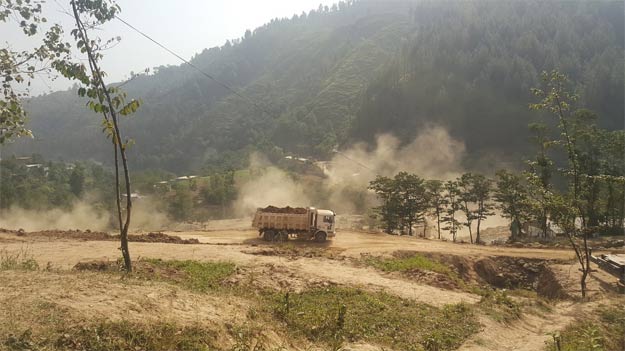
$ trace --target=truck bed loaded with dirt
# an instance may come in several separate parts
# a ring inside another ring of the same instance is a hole
[[[267,206],[269,207],[257,209],[252,224],[253,227],[258,229],[260,237],[261,235],[265,241],[286,241],[290,237],[294,237],[307,240],[314,240],[317,242],[325,242],[327,238],[335,236],[335,213],[330,210],[317,209],[312,207],[305,208],[281,207]]]

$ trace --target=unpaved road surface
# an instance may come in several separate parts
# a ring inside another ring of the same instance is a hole
[[[515,248],[471,245],[432,240],[348,231],[342,231],[334,238],[323,244],[293,240],[286,244],[292,247],[324,249],[337,253],[335,259],[326,259],[322,257],[300,257],[293,259],[287,256],[262,254],[268,249],[280,244],[267,243],[259,239],[256,231],[243,229],[201,231],[168,233],[185,238],[198,238],[202,244],[186,245],[155,243],[131,243],[130,248],[133,259],[144,258],[211,260],[231,261],[241,265],[263,268],[285,287],[304,285],[300,281],[353,285],[382,290],[404,297],[435,305],[463,302],[474,303],[480,300],[478,296],[464,292],[452,291],[389,276],[372,268],[350,264],[350,260],[357,259],[364,255],[389,255],[393,252],[403,250],[475,257],[491,257],[502,256],[545,259],[566,261],[574,258],[570,250]],[[120,255],[118,243],[103,241],[51,240],[0,234],[0,240],[4,241],[3,247],[10,251],[26,250],[42,265],[70,269],[78,262],[96,260],[116,260]]]
[[[202,244],[130,243],[130,249],[133,259],[150,258],[185,260],[231,261],[242,267],[240,275],[255,276],[261,285],[296,291],[312,285],[350,285],[372,290],[382,290],[402,297],[437,306],[461,302],[473,304],[480,300],[479,296],[464,291],[441,288],[380,271],[358,263],[363,255],[389,255],[400,250],[478,258],[504,256],[518,258],[553,260],[560,262],[563,270],[576,271],[570,263],[574,258],[571,250],[557,249],[514,248],[450,243],[442,241],[374,234],[352,231],[340,231],[336,237],[323,244],[295,241],[284,244],[266,243],[259,239],[256,231],[246,228],[235,221],[230,221],[221,229],[214,224],[202,231],[169,232],[185,239],[196,238]],[[52,274],[30,273],[19,279],[6,272],[0,272],[0,296],[10,300],[15,293],[27,299],[29,295],[44,296],[67,306],[81,306],[97,315],[122,316],[135,314],[138,319],[144,314],[161,315],[191,320],[217,316],[227,321],[236,319],[245,309],[244,302],[234,299],[227,301],[208,301],[204,298],[178,289],[144,286],[132,286],[102,278],[93,286],[93,279],[86,280],[75,276],[59,276]],[[459,350],[472,351],[517,350],[521,351],[540,350],[549,337],[547,333],[564,327],[591,307],[573,302],[556,306],[553,312],[545,315],[528,315],[510,325],[503,325],[484,318],[482,331],[466,342]],[[26,252],[39,262],[42,267],[64,270],[70,269],[78,262],[97,260],[116,260],[120,255],[118,243],[109,241],[88,241],[42,238],[0,233],[0,249],[9,252]],[[312,250],[310,254],[275,254],[275,247],[281,247],[294,252]],[[111,292],[125,296],[124,305],[119,305],[119,300]],[[609,276],[598,274],[604,283],[611,280]],[[371,350],[368,345],[349,349]],[[168,301],[168,306],[164,307],[155,301]],[[47,281],[43,290],[34,287],[41,287],[41,280]],[[591,283],[591,289],[596,288],[600,283]]]

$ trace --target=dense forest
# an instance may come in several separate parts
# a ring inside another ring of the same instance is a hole
[[[529,123],[538,116],[526,107],[531,98],[530,88],[537,85],[541,71],[558,68],[576,82],[581,104],[597,113],[601,127],[623,130],[624,101],[623,60],[624,27],[623,2],[445,2],[435,1],[407,2],[349,1],[282,19],[277,19],[219,47],[207,49],[193,57],[192,63],[233,88],[236,94],[185,65],[153,68],[149,73],[136,74],[123,86],[130,96],[142,98],[144,104],[134,116],[123,121],[130,137],[137,143],[129,150],[134,169],[161,169],[179,173],[204,169],[235,169],[244,167],[250,151],[257,150],[270,155],[292,154],[320,159],[330,158],[333,149],[345,147],[356,141],[371,141],[377,133],[389,132],[408,143],[424,125],[442,125],[467,146],[467,166],[489,154],[493,158],[518,164],[528,151]],[[26,105],[35,139],[23,139],[3,149],[5,155],[38,153],[49,159],[110,161],[105,139],[100,136],[99,120],[92,117],[73,89],[31,99]]]

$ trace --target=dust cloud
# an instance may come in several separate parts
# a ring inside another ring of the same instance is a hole
[[[175,224],[162,209],[158,207],[159,201],[149,196],[138,200],[133,201],[132,215],[130,229],[131,232],[156,231],[174,228]]]
[[[84,230],[89,229],[99,231],[107,230],[110,226],[109,217],[105,212],[98,210],[86,201],[78,201],[70,210],[54,209],[43,211],[29,210],[13,207],[5,211],[0,214],[0,228],[16,230],[22,229],[26,231],[37,231],[54,229],[59,230],[79,229]]]
[[[436,126],[428,126],[419,132],[414,140],[406,145],[401,145],[399,139],[392,135],[386,134],[379,135],[376,139],[375,148],[371,149],[364,143],[358,143],[344,151],[338,151],[328,167],[327,173],[330,184],[351,184],[366,185],[378,175],[387,176],[392,176],[401,171],[413,173],[425,178],[445,180],[455,178],[462,172],[461,161],[465,154],[465,146],[463,142],[453,139],[444,127]]]
[[[330,161],[318,161],[313,163],[323,171],[324,176],[298,176],[297,178],[278,168],[261,155],[251,154],[249,171],[251,179],[238,185],[239,194],[234,206],[236,217],[249,217],[257,208],[270,205],[279,206],[309,206],[332,209],[344,218],[351,218],[364,224],[368,211],[378,203],[374,193],[367,189],[369,182],[379,175],[390,177],[401,171],[413,173],[427,179],[449,180],[457,178],[465,171],[461,163],[465,155],[466,149],[463,142],[453,139],[442,126],[428,126],[420,131],[412,142],[403,145],[395,136],[387,134],[379,135],[373,147],[362,142],[338,151]],[[483,222],[481,228],[508,226],[510,221],[498,215],[493,215]],[[429,218],[425,231],[427,236],[436,237],[436,224],[434,219]],[[468,228],[464,227],[458,232],[458,240],[469,240]],[[442,231],[443,238],[452,239],[446,231]],[[417,234],[423,232],[422,227],[416,230]],[[477,223],[473,223],[473,232]],[[457,216],[462,220],[462,213]]]
[[[313,206],[330,208],[339,213],[363,213],[375,204],[375,194],[367,190],[368,183],[378,175],[392,176],[401,170],[417,174],[423,177],[446,180],[458,176],[462,171],[460,163],[465,153],[464,143],[453,139],[443,127],[430,126],[421,130],[411,143],[402,145],[397,137],[387,134],[378,136],[374,147],[370,148],[364,143],[358,143],[342,151],[337,151],[332,160],[315,164],[324,171],[325,177],[315,182],[308,179],[295,179],[273,165],[258,153],[251,156],[249,169],[251,180],[239,186],[239,195],[234,207],[236,215],[243,216],[250,215],[257,208],[269,205],[280,206]]]
[[[237,216],[248,216],[254,212],[258,207],[265,207],[269,205],[278,206],[282,206],[303,207],[310,206],[310,201],[304,190],[304,185],[296,181],[285,172],[275,167],[265,158],[261,155],[255,153],[250,156],[250,164],[249,171],[252,179],[239,187],[238,196],[233,207]]]
[[[93,205],[94,201],[90,201],[88,195],[85,198],[74,203],[70,209],[32,210],[13,207],[0,213],[0,228],[15,230],[22,229],[26,231],[59,230],[74,230],[113,231],[117,230],[110,211]],[[145,198],[133,201],[133,209],[130,228],[130,232],[161,230],[173,226],[165,213],[161,212],[150,198]]]

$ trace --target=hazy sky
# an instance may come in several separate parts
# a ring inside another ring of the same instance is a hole
[[[317,8],[319,4],[330,5],[336,1],[322,0],[149,0],[117,0],[122,9],[120,17],[187,59],[206,48],[223,45],[226,40],[241,37],[247,28],[252,30],[277,17],[287,17]],[[102,66],[109,75],[110,81],[120,81],[127,77],[130,71],[138,72],[155,66],[171,64],[176,65],[181,64],[179,60],[115,19],[99,34],[104,38],[121,35],[123,41],[117,46],[107,51]],[[14,49],[26,49],[37,44],[36,40],[25,37],[13,22],[0,25],[0,47],[4,47],[7,43]],[[61,7],[69,9],[69,0],[47,0],[44,6],[45,14],[49,22],[63,24],[68,34],[72,27],[72,18],[61,12]],[[39,76],[34,82],[30,92],[35,95],[52,90],[65,89],[71,84],[61,79],[53,80]]]

